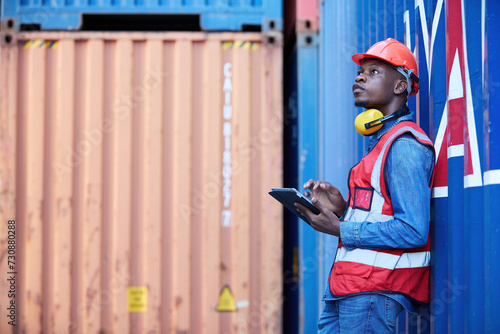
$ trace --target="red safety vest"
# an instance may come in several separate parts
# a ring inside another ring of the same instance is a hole
[[[428,303],[430,299],[429,291],[430,255],[430,238],[425,246],[409,249],[387,249],[381,250],[359,249],[347,250],[340,240],[334,265],[330,275],[330,289],[332,294],[338,296],[374,291],[398,292],[406,295],[420,302]],[[356,222],[368,221],[373,222],[387,221],[394,218],[394,214],[391,200],[387,192],[383,171],[389,149],[395,139],[405,133],[411,133],[420,143],[433,147],[431,141],[419,126],[412,122],[404,121],[394,126],[385,134],[381,138],[374,148],[355,166],[351,169],[349,179],[349,194],[348,207],[343,221]]]

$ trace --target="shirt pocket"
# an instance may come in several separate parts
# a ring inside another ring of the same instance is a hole
[[[354,192],[354,199],[353,208],[356,209],[369,212],[371,209],[373,198],[374,189],[372,188],[364,187],[360,187],[356,186]]]

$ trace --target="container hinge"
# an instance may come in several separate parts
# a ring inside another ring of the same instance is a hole
[[[279,31],[269,31],[263,33],[265,37],[265,44],[268,46],[277,46],[282,47],[283,45],[283,34]]]
[[[318,37],[317,33],[298,33],[297,36],[297,46],[300,47],[316,47],[318,44]]]
[[[16,42],[16,33],[18,30],[18,20],[14,18],[5,18],[1,20],[0,21],[0,44],[3,45],[14,45]]]
[[[295,25],[295,29],[296,33],[317,33],[318,30],[317,21],[306,19],[297,19]]]
[[[263,32],[282,31],[283,29],[283,19],[281,18],[263,18],[262,21],[262,30]]]

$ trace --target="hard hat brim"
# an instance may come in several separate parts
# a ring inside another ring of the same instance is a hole
[[[357,53],[359,54],[355,54],[351,57],[354,62],[358,65],[361,66],[364,59],[369,59],[367,58],[379,60],[385,62],[383,63],[387,63],[391,64],[387,60],[381,57],[374,55],[366,53]]]

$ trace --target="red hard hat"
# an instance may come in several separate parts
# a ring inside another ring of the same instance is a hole
[[[360,53],[352,55],[352,60],[357,64],[361,66],[363,60],[369,58],[382,60],[396,67],[402,67],[406,69],[410,77],[413,81],[413,87],[410,96],[415,95],[418,91],[418,73],[417,62],[412,52],[403,43],[391,38],[385,40],[375,44],[365,53]]]

